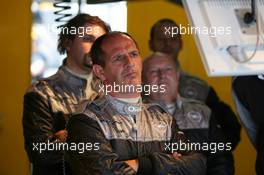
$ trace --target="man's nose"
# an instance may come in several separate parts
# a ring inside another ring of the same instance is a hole
[[[134,65],[133,57],[132,59],[131,56],[128,54],[126,54],[125,57],[126,65]]]
[[[159,69],[158,72],[159,78],[161,78],[161,79],[165,77],[166,75],[165,71],[161,69]]]

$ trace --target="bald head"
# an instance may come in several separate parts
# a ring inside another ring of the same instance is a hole
[[[108,45],[116,42],[118,38],[128,39],[132,41],[135,45],[138,50],[139,50],[138,44],[137,43],[129,34],[124,32],[114,31],[115,32],[110,32],[104,35],[103,35],[96,40],[91,49],[91,56],[93,64],[95,64],[99,65],[103,67],[105,66],[105,49],[102,48],[106,45]]]
[[[95,42],[91,50],[91,55],[93,62],[93,71],[96,76],[102,80],[105,85],[111,85],[113,88],[116,84],[121,86],[126,85],[136,86],[141,85],[142,60],[136,43],[131,36],[125,33],[119,32],[113,32],[108,34],[104,35],[97,40]],[[140,96],[140,93],[135,91],[120,91],[116,92],[109,93],[113,96],[125,98],[135,97]]]

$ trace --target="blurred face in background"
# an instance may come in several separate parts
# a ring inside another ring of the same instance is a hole
[[[155,27],[153,37],[150,39],[149,44],[152,51],[156,52],[160,52],[171,55],[175,58],[176,56],[176,59],[182,47],[182,42],[180,34],[175,35],[177,34],[172,35],[172,31],[171,29],[175,26],[173,26],[169,23],[164,23]],[[169,29],[170,27],[170,30],[167,30]]]
[[[143,70],[144,84],[157,85],[160,87],[161,85],[165,85],[165,92],[151,92],[150,96],[149,98],[153,101],[163,101],[166,103],[170,103],[174,101],[177,98],[178,92],[179,77],[180,75],[176,67],[177,67],[170,55],[160,53],[158,54],[154,54],[148,58],[147,59],[144,63]]]

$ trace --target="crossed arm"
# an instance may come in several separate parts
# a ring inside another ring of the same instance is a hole
[[[109,140],[106,139],[98,123],[93,119],[85,115],[81,114],[71,118],[68,124],[67,128],[69,133],[67,141],[69,143],[100,143],[100,149],[96,151],[97,150],[85,151],[84,153],[80,153],[77,151],[68,151],[69,162],[75,174],[83,174],[81,175],[90,174],[123,174],[127,175],[138,174],[166,174],[189,175],[200,175],[205,174],[206,170],[206,158],[201,154],[196,153],[182,156],[180,154],[174,153],[173,155],[159,152],[154,152],[147,155],[141,156],[131,160],[120,160],[119,155],[114,152]]]

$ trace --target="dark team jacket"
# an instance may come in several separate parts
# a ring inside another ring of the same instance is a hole
[[[240,140],[240,136],[241,126],[235,114],[230,107],[220,99],[214,89],[210,86],[204,81],[199,78],[182,71],[181,73],[179,87],[179,92],[182,97],[194,99],[204,102],[211,110],[217,122],[222,129],[225,137],[227,141],[232,143],[232,149],[234,150],[238,144]]]
[[[104,174],[108,175],[115,174],[122,174],[126,175],[135,174],[144,174],[148,175],[155,174],[160,175],[164,174],[191,175],[201,175],[206,173],[206,156],[202,154],[190,152],[186,150],[182,151],[177,150],[184,155],[177,159],[172,156],[172,150],[166,146],[175,144],[182,140],[183,134],[178,132],[177,125],[173,117],[168,114],[158,105],[148,105],[143,103],[139,104],[129,104],[107,96],[94,101],[90,104],[84,104],[81,112],[70,118],[67,129],[69,134],[67,141],[68,144],[78,144],[83,143],[91,145],[99,144],[99,148],[92,150],[87,150],[83,152],[76,150],[69,150],[67,156],[74,174],[78,175],[99,174]],[[123,161],[133,159],[137,159],[139,163],[139,168],[137,173],[127,164]]]
[[[259,78],[257,77],[259,76],[239,76],[241,77],[236,77],[233,82],[233,89],[238,99],[243,106],[244,107],[249,111],[250,115],[250,116],[257,126],[258,129],[256,139],[257,137],[256,144],[257,153],[256,168],[256,173],[259,175],[263,175],[264,173],[264,126],[263,128],[264,122],[264,108],[263,104],[264,94],[264,80]]]
[[[190,143],[200,143],[201,145],[204,143],[211,146],[211,150],[203,150],[206,155],[208,159],[207,164],[207,175],[234,175],[234,165],[233,156],[231,152],[231,148],[232,144],[227,142],[223,134],[221,129],[218,125],[212,114],[210,109],[203,103],[199,101],[191,99],[181,98],[183,97],[178,97],[176,101],[176,109],[173,115],[177,122],[179,129],[184,132],[186,137]],[[221,146],[221,149],[216,149],[214,145]]]
[[[63,151],[50,151],[44,150],[41,154],[38,150],[34,149],[34,145],[42,143],[53,142],[57,139],[53,135],[60,130],[65,130],[67,121],[76,110],[79,103],[86,99],[93,99],[98,95],[95,89],[97,82],[92,80],[92,85],[88,83],[86,79],[73,74],[63,65],[59,69],[57,73],[51,77],[42,79],[32,84],[27,91],[24,96],[23,126],[25,144],[25,148],[31,163],[33,163],[33,175],[61,175],[68,172],[67,164],[65,165],[63,161]],[[89,95],[85,92],[89,91]]]

